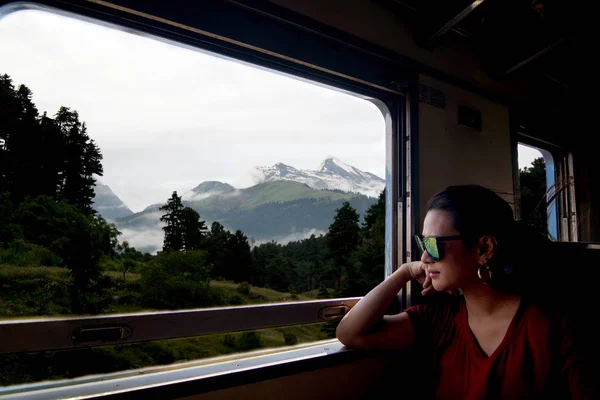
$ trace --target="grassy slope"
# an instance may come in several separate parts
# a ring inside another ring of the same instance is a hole
[[[222,334],[130,344],[67,351],[0,356],[0,385],[6,385],[52,379],[71,378],[90,374],[105,373],[172,363],[247,351],[254,349],[286,346],[286,336],[289,342],[302,343],[331,338],[322,329],[325,324],[310,324],[254,331],[257,336],[240,333]],[[0,319],[46,315],[57,315],[68,316],[68,308],[53,305],[54,298],[42,297],[58,288],[65,287],[70,278],[69,269],[53,267],[18,267],[0,264],[0,288],[5,287],[0,293]],[[222,290],[229,296],[237,294],[248,304],[316,299],[313,292],[296,296],[264,288],[252,287],[249,295],[242,295],[237,290],[238,284],[227,281],[214,281],[210,284]],[[111,307],[111,312],[130,312],[149,311],[133,304]],[[139,279],[139,274],[127,274],[127,284],[135,284]],[[121,272],[105,272],[116,281],[123,282]],[[82,359],[89,360],[84,368],[72,368]],[[114,291],[116,295],[125,293],[127,285],[123,285],[124,289]]]
[[[0,319],[8,317],[56,316],[68,314],[68,309],[61,312],[52,312],[58,309],[50,307],[46,312],[40,312],[40,301],[34,297],[44,294],[58,286],[63,287],[70,281],[70,269],[57,267],[20,267],[0,264],[0,288],[4,285],[4,290],[0,291]],[[252,287],[249,295],[244,295],[237,291],[239,284],[231,281],[211,281],[211,286],[222,290],[227,298],[238,294],[243,300],[243,304],[259,304],[292,301],[306,301],[316,299],[316,291],[295,295],[289,293],[279,292],[268,288]],[[128,288],[126,284],[135,284],[140,278],[140,274],[127,272],[125,285],[123,281],[123,273],[115,271],[107,271],[103,274],[109,276],[115,283],[115,289],[110,293],[115,296],[123,296],[127,294]],[[114,304],[108,312],[115,313],[150,311],[154,311],[135,304],[124,305]]]

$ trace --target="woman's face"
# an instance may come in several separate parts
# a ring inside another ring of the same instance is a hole
[[[477,272],[479,258],[477,248],[467,249],[461,240],[449,240],[441,243],[442,257],[439,261],[435,262],[426,251],[422,254],[421,261],[427,265],[428,273],[432,280],[433,288],[437,291],[447,291],[453,289],[463,288],[474,283],[479,283]],[[452,214],[446,211],[431,209],[427,214],[424,221],[422,234],[424,237],[435,236],[455,236],[461,234],[454,229],[452,222]]]

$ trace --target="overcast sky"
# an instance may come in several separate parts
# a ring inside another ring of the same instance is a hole
[[[104,175],[101,179],[135,212],[153,203],[165,201],[174,189],[184,193],[207,179],[227,182],[238,188],[251,186],[253,167],[271,165],[282,162],[301,169],[316,169],[326,157],[334,156],[362,170],[384,177],[384,120],[378,108],[366,100],[242,63],[93,24],[38,11],[20,11],[0,19],[0,74],[10,74],[15,85],[24,84],[32,90],[34,102],[40,111],[53,115],[61,105],[76,109],[88,127],[88,133],[98,144],[104,157]],[[540,154],[527,152],[520,155],[520,167],[527,165]]]

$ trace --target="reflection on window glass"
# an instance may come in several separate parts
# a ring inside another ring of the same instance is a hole
[[[384,188],[384,120],[379,109],[369,101],[317,85],[221,57],[94,24],[38,11],[22,11],[1,18],[0,28],[0,319],[36,316],[66,316],[222,306],[319,299],[346,296],[362,296],[383,279],[385,215]],[[246,346],[233,336],[233,346],[218,344],[186,355],[167,345],[164,358],[131,356],[112,350],[99,350],[117,370],[149,365],[218,354]],[[41,363],[1,363],[24,368],[20,376],[0,371],[0,385],[32,380],[74,376],[73,370],[45,367],[46,377],[28,370]],[[304,341],[333,336],[331,326],[295,335]],[[160,343],[132,348],[160,347]]]
[[[520,191],[520,211],[521,219],[526,223],[537,228],[541,232],[546,233],[552,240],[557,240],[558,236],[558,231],[556,217],[556,202],[554,194],[556,193],[554,173],[554,165],[552,157],[549,152],[530,146],[519,144],[518,148]]]

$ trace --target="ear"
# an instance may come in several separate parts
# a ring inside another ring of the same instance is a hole
[[[498,243],[496,237],[491,235],[485,235],[480,238],[477,245],[478,255],[480,265],[485,265],[495,254],[497,250]]]

